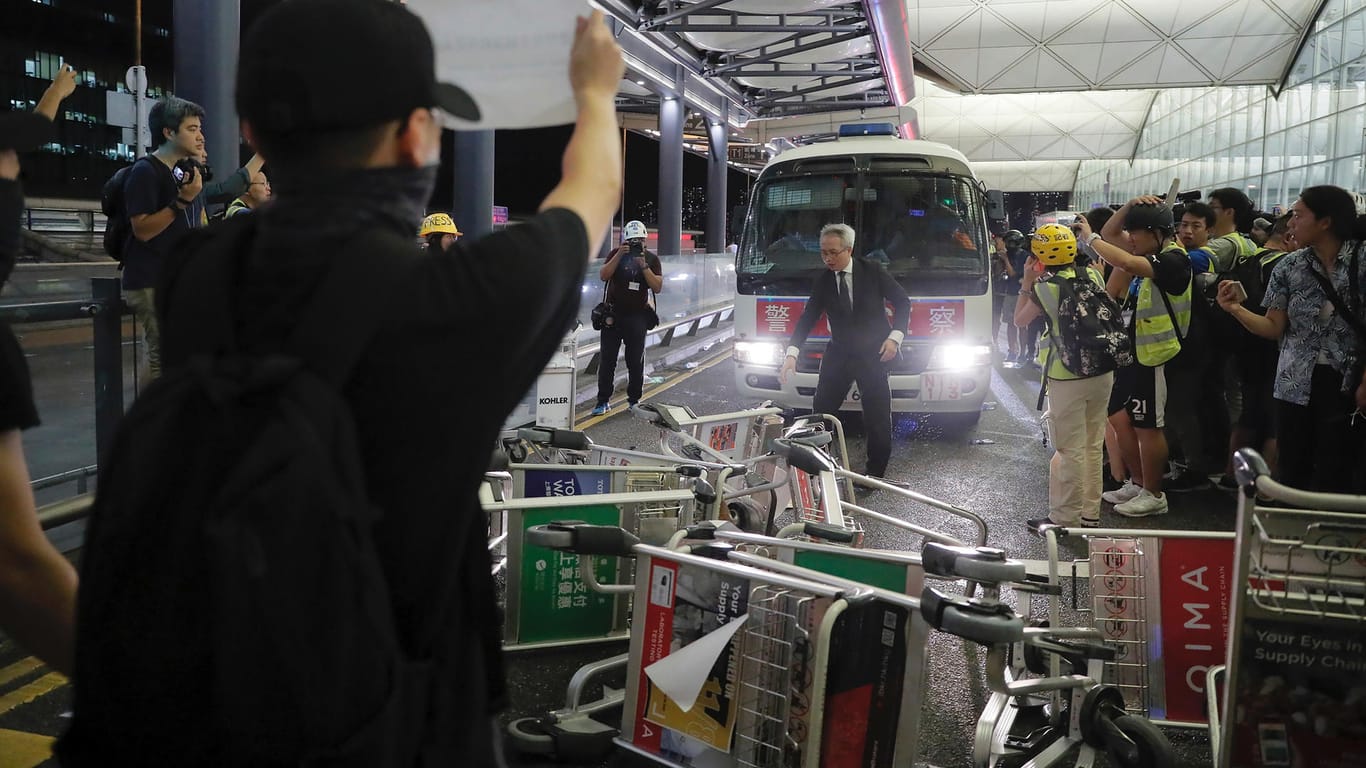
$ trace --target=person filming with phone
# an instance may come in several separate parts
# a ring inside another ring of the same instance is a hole
[[[658,256],[644,247],[649,232],[641,221],[631,220],[623,228],[624,242],[601,268],[600,277],[605,283],[606,302],[612,307],[610,321],[601,330],[601,354],[598,375],[599,389],[592,415],[602,415],[608,411],[614,390],[617,355],[624,343],[628,377],[627,396],[630,407],[636,405],[642,396],[644,373],[644,346],[647,332],[658,324],[657,310],[651,305],[650,294],[659,294],[663,287],[662,268]]]

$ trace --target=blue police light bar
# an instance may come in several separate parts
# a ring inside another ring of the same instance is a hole
[[[894,137],[898,136],[895,125],[888,123],[856,123],[840,125],[838,134],[840,138],[859,136],[889,136]]]

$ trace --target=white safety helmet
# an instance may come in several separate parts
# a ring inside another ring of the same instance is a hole
[[[623,239],[627,241],[638,239],[646,239],[648,236],[648,231],[645,225],[641,221],[633,220],[625,224],[623,232]]]

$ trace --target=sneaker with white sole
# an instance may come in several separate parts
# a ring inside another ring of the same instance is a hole
[[[607,413],[610,409],[610,404],[606,403],[598,403],[592,410],[590,416],[598,416]]]
[[[1121,515],[1133,518],[1164,514],[1168,512],[1168,503],[1165,494],[1161,496],[1154,495],[1146,489],[1142,489],[1140,493],[1127,502],[1115,505],[1114,511]]]
[[[1142,488],[1129,479],[1118,489],[1113,491],[1109,491],[1102,494],[1102,499],[1106,502],[1113,504],[1121,504],[1129,501],[1136,497],[1142,492]]]

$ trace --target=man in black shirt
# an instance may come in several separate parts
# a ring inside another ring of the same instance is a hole
[[[662,292],[663,284],[661,263],[657,255],[643,248],[649,232],[642,222],[633,220],[623,227],[624,242],[600,270],[600,278],[607,283],[607,299],[613,310],[610,324],[602,329],[598,378],[599,388],[593,415],[606,414],[615,387],[614,380],[618,352],[624,343],[628,377],[627,397],[629,405],[634,406],[642,396],[644,373],[644,344],[647,333],[657,319],[656,311],[651,305],[649,294]]]
[[[131,227],[131,234],[123,252],[123,283],[124,295],[143,329],[149,380],[161,374],[161,339],[155,309],[155,287],[167,258],[181,237],[206,222],[204,193],[234,195],[244,192],[251,175],[259,171],[263,163],[260,157],[253,157],[245,167],[207,187],[203,169],[205,137],[202,132],[203,109],[198,104],[174,97],[166,97],[148,112],[154,152],[129,167],[124,184],[124,203]]]
[[[383,238],[370,255],[374,272],[402,269],[396,290],[377,296],[367,283],[354,286],[354,311],[374,313],[382,319],[342,392],[351,408],[370,501],[382,516],[372,529],[401,647],[410,662],[431,665],[423,708],[408,718],[392,766],[497,765],[491,717],[504,702],[499,625],[487,548],[487,520],[476,493],[503,421],[535,381],[577,314],[585,270],[617,207],[622,173],[614,100],[625,63],[599,12],[579,20],[568,72],[578,110],[577,126],[565,150],[560,181],[527,223],[480,239],[464,238],[448,256],[415,256],[413,238],[435,185],[441,146],[439,111],[478,120],[478,106],[457,86],[436,82],[433,46],[423,23],[402,5],[384,0],[291,0],[266,9],[241,42],[236,101],[246,137],[272,167],[273,201],[258,212],[192,234],[169,260],[157,294],[167,372],[186,366],[197,328],[185,325],[195,308],[178,303],[178,278],[195,274],[186,268],[218,238],[250,232],[248,246],[241,252],[231,320],[237,348],[256,357],[282,349],[342,250],[362,236]],[[63,745],[62,763],[101,764],[121,734],[69,734]],[[147,763],[173,749],[168,742],[138,757]],[[193,744],[198,734],[170,735]]]

